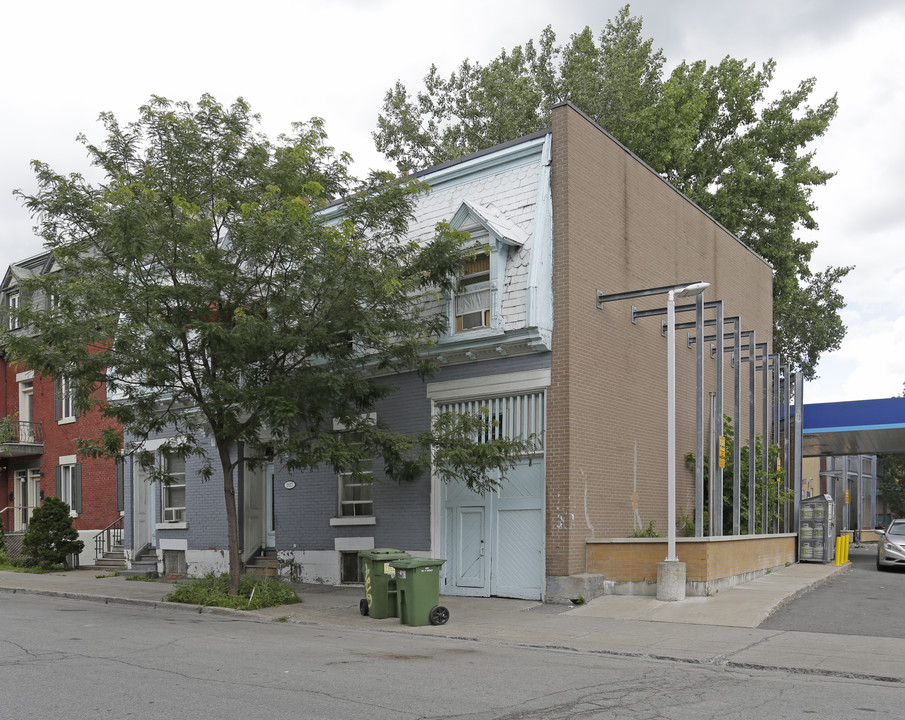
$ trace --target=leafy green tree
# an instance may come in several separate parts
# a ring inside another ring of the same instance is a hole
[[[888,454],[878,457],[878,489],[884,500],[891,515],[895,518],[905,518],[905,454]],[[905,397],[905,390],[898,396]]]
[[[753,512],[755,533],[770,533],[782,519],[784,504],[793,499],[794,491],[783,489],[784,471],[777,468],[777,460],[780,456],[781,448],[773,444],[767,445],[768,470],[765,474],[762,462],[764,445],[762,436],[757,435],[755,441],[755,476],[755,508],[750,508],[750,472],[749,468],[750,446],[746,444],[740,448],[740,534],[748,534],[749,518]],[[723,431],[726,451],[721,509],[724,533],[731,533],[733,525],[733,509],[734,447],[736,442],[731,419],[727,415],[724,419]],[[705,486],[709,487],[711,475],[709,458],[704,457],[704,472]],[[690,451],[686,456],[686,462],[693,470],[696,465],[696,454]],[[709,525],[711,509],[705,501],[705,525]],[[763,496],[765,489],[767,497],[767,516],[763,511]]]
[[[884,500],[888,509],[892,516],[898,518],[905,517],[905,454],[887,454],[879,457],[878,489]]]
[[[292,133],[272,142],[257,131],[258,118],[241,98],[227,108],[205,94],[196,106],[155,97],[141,109],[138,120],[126,125],[103,113],[106,141],[97,145],[80,138],[105,180],[95,185],[78,174],[64,176],[36,161],[37,193],[19,195],[33,215],[60,271],[23,281],[24,291],[53,299],[48,308],[20,307],[19,321],[36,332],[0,337],[10,354],[41,374],[72,379],[78,407],[92,406],[92,389],[105,382],[112,402],[101,410],[139,441],[168,429],[176,436],[161,451],[199,459],[201,477],[223,479],[232,595],[238,591],[240,566],[234,474],[239,442],[253,461],[255,446],[284,459],[291,470],[327,465],[356,474],[363,458],[382,457],[387,476],[398,481],[415,479],[429,466],[433,446],[438,470],[445,479],[462,478],[478,492],[492,488],[527,448],[527,440],[498,439],[478,446],[475,438],[490,420],[480,415],[440,416],[434,426],[412,437],[367,420],[376,403],[393,392],[392,373],[430,374],[435,364],[425,352],[441,332],[445,321],[423,301],[446,289],[468,260],[462,248],[468,237],[441,225],[433,238],[409,241],[406,227],[422,185],[376,173],[359,182],[348,173],[349,158],[329,147],[321,120],[295,124]],[[166,471],[138,442],[129,448],[152,480],[169,481]],[[99,442],[81,442],[81,453],[118,453],[121,439],[110,429]],[[333,432],[336,419],[350,432]]]
[[[26,553],[36,565],[45,568],[52,568],[59,565],[68,566],[68,556],[80,553],[84,547],[84,542],[78,539],[78,533],[73,527],[69,506],[59,498],[49,497],[44,499],[40,507],[34,510],[23,540],[23,547]]]
[[[771,100],[768,96],[776,65],[771,59],[760,66],[729,57],[712,66],[703,61],[682,62],[666,77],[664,54],[642,35],[642,21],[625,6],[596,38],[588,26],[560,47],[550,26],[537,40],[501,53],[486,66],[467,60],[445,79],[433,65],[424,80],[424,88],[413,96],[400,81],[386,94],[374,137],[377,148],[402,169],[411,170],[452,159],[550,126],[550,106],[565,100],[573,103],[772,264],[774,269],[774,349],[812,380],[821,353],[838,348],[846,331],[839,314],[845,303],[837,287],[851,267],[814,270],[809,266],[817,243],[800,240],[800,230],[817,230],[811,193],[833,176],[815,165],[812,143],[825,134],[838,109],[836,96],[810,106],[816,80],[809,78]]]

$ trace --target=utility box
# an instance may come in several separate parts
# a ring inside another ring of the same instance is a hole
[[[833,499],[830,495],[824,494],[801,501],[801,515],[799,533],[799,562],[818,562],[826,564],[835,560],[835,504]]]

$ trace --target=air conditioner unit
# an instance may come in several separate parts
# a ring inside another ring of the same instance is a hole
[[[185,519],[185,508],[166,508],[164,511],[164,522],[183,522]]]

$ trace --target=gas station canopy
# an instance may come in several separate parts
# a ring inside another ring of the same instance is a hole
[[[837,456],[863,454],[872,455],[890,453],[905,453],[905,397],[887,399],[807,404],[803,405],[803,419],[802,456]]]

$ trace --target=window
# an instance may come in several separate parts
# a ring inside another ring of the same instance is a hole
[[[164,455],[163,459],[165,472],[170,476],[168,481],[163,487],[163,504],[164,522],[174,523],[186,521],[186,474],[185,459],[177,455]]]
[[[60,457],[61,464],[56,467],[56,482],[55,493],[57,497],[68,505],[73,513],[80,513],[82,509],[81,494],[81,464],[74,462],[75,456]]]
[[[339,517],[360,517],[373,515],[373,460],[369,458],[358,460],[356,468],[358,475],[351,471],[339,473]]]
[[[454,302],[455,324],[455,331],[459,332],[490,327],[491,307],[490,257],[489,253],[480,253],[467,263],[464,274],[458,279]]]
[[[16,312],[19,306],[20,296],[18,292],[9,292],[6,297],[7,313],[7,327],[10,331],[20,327]]]
[[[364,580],[361,565],[361,560],[357,552],[340,552],[340,582],[343,584],[362,584]]]
[[[74,400],[74,388],[71,380],[66,377],[62,377],[59,382],[60,407],[59,408],[58,420],[63,419],[76,418]]]

